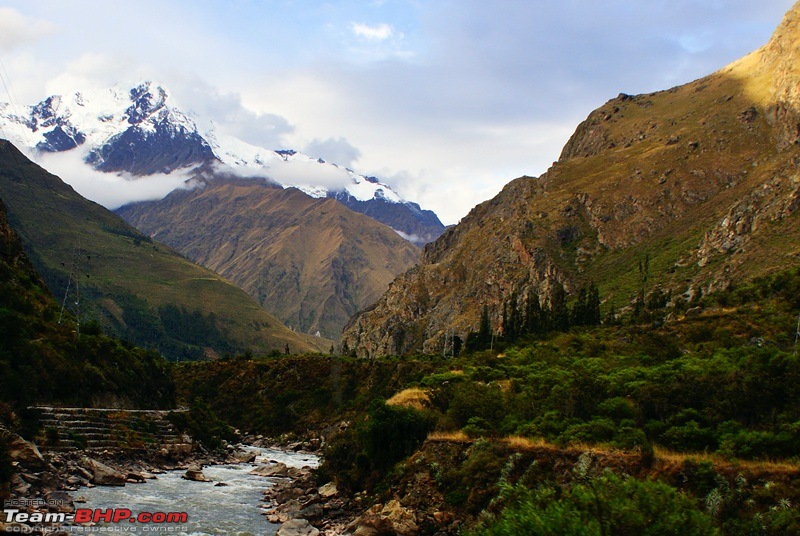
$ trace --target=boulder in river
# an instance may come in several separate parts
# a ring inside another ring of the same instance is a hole
[[[84,457],[80,464],[92,474],[91,482],[96,485],[113,486],[124,486],[126,482],[126,476],[113,468],[89,457]]]
[[[289,468],[283,463],[279,462],[274,464],[261,464],[248,473],[250,474],[267,477],[287,477],[289,474]]]
[[[231,461],[234,463],[253,463],[258,455],[258,451],[235,451],[231,456]]]
[[[197,468],[188,468],[182,478],[184,479],[193,481],[204,482],[211,482],[203,473],[201,469]]]
[[[143,483],[145,482],[145,478],[142,474],[134,472],[128,472],[126,476],[126,478],[127,482],[134,483]]]

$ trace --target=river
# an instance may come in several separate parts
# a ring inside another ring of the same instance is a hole
[[[142,513],[171,512],[187,512],[187,522],[152,524],[125,521],[120,523],[100,523],[94,527],[67,526],[70,534],[91,534],[95,533],[118,534],[167,534],[179,536],[265,536],[275,534],[280,525],[270,524],[261,512],[264,505],[261,501],[264,491],[274,483],[275,479],[247,474],[259,464],[274,461],[281,462],[290,467],[317,467],[320,459],[312,454],[289,452],[272,449],[247,449],[260,452],[254,464],[245,464],[207,466],[203,468],[204,475],[214,482],[197,482],[183,479],[184,470],[170,471],[142,484],[128,484],[123,487],[106,487],[82,488],[73,495],[86,497],[86,504],[76,504],[77,508],[102,509],[128,509],[136,516]],[[221,481],[226,486],[216,486]]]

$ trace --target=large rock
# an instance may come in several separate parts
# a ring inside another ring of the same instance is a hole
[[[353,532],[354,536],[376,536],[382,534],[394,534],[398,536],[416,536],[419,532],[419,528],[416,522],[416,517],[412,510],[404,507],[395,499],[383,506],[379,504],[372,507],[359,518],[355,520],[348,526],[348,530]]]
[[[89,457],[82,458],[82,465],[92,474],[91,481],[94,485],[114,486],[124,486],[126,483],[126,475],[119,472],[111,467]]]
[[[43,470],[47,467],[47,463],[38,449],[36,445],[24,439],[16,434],[8,434],[7,442],[9,455],[12,461],[27,469],[35,471],[39,471]]]
[[[251,463],[255,462],[258,452],[256,451],[235,451],[231,456],[233,463]]]
[[[289,476],[289,468],[283,463],[279,462],[274,464],[261,464],[248,473],[250,474],[267,477],[285,477]]]
[[[318,488],[318,492],[321,497],[327,499],[335,496],[338,494],[338,490],[337,486],[334,482],[330,482]]]
[[[210,480],[205,476],[200,468],[191,468],[187,469],[185,473],[182,477],[183,479],[200,482],[210,482]]]
[[[321,533],[317,528],[313,527],[306,519],[290,519],[282,524],[278,530],[276,536],[317,536]]]

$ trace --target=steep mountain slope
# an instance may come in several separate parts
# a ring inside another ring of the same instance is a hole
[[[96,320],[124,338],[159,350],[172,358],[199,357],[204,353],[249,350],[264,352],[289,346],[295,352],[325,347],[325,342],[293,333],[256,304],[242,291],[215,274],[196,265],[138,232],[109,211],[81,197],[59,179],[28,160],[9,142],[0,140],[0,197],[6,204],[11,225],[20,236],[35,266],[53,292],[80,321]]]
[[[420,247],[435,240],[445,231],[444,226],[433,211],[423,209],[416,203],[408,201],[401,203],[387,203],[376,197],[366,200],[358,199],[345,190],[335,192],[328,192],[327,196],[335,199],[352,210],[366,215],[390,227],[414,244]]]
[[[0,407],[7,403],[20,410],[32,403],[87,404],[130,407],[170,407],[174,402],[174,389],[166,363],[158,354],[123,345],[97,333],[76,334],[72,323],[57,323],[59,307],[24,253],[22,244],[8,222],[5,205],[0,200]]]
[[[337,338],[346,322],[354,313],[372,303],[383,293],[391,280],[416,262],[420,251],[388,228],[363,215],[351,211],[330,198],[315,199],[294,188],[283,189],[260,179],[221,178],[217,174],[201,180],[202,186],[193,190],[175,191],[162,200],[125,206],[116,211],[127,221],[153,238],[173,247],[191,259],[215,271],[238,285],[286,324],[306,333],[320,332],[324,337]]]
[[[32,106],[17,107],[7,103],[0,103],[0,124],[17,146],[27,146],[35,153],[74,151],[90,166],[103,172],[125,172],[139,177],[217,162],[246,175],[266,176],[285,187],[294,185],[313,197],[334,197],[350,207],[394,228],[415,243],[422,244],[437,238],[445,228],[432,211],[422,211],[417,204],[404,200],[387,185],[372,177],[366,177],[349,170],[291,150],[269,150],[217,132],[212,124],[209,130],[202,133],[192,117],[174,105],[167,88],[151,82],[144,82],[131,88],[120,86],[104,91],[76,92],[70,95],[54,95]]]
[[[547,301],[556,282],[571,293],[591,280],[598,284],[606,306],[626,307],[641,289],[649,292],[659,288],[689,297],[797,264],[800,253],[800,220],[796,211],[800,205],[798,166],[800,159],[800,4],[794,6],[766,46],[708,77],[666,91],[638,96],[620,95],[589,115],[566,145],[558,162],[540,178],[523,177],[510,182],[498,196],[474,208],[462,222],[424,249],[421,265],[398,277],[372,309],[353,318],[342,338],[343,344],[363,355],[441,350],[446,332],[463,335],[477,327],[480,311],[487,306],[495,329],[501,331],[501,305],[515,292],[523,308],[528,300]]]

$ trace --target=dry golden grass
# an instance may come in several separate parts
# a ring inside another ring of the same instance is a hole
[[[541,438],[530,438],[519,436],[507,436],[501,440],[514,450],[530,450],[551,447],[555,448],[555,446]]]
[[[387,405],[410,407],[419,410],[429,409],[431,405],[430,399],[428,391],[420,388],[408,388],[397,393],[386,401]]]
[[[654,450],[656,463],[660,466],[662,471],[681,466],[687,461],[709,461],[717,468],[734,468],[751,474],[756,473],[778,475],[797,475],[800,471],[800,463],[786,460],[730,460],[716,454],[698,453],[682,453],[656,446]],[[560,451],[564,453],[574,453],[591,452],[604,457],[610,457],[617,456],[623,458],[639,455],[634,451],[624,451],[606,444],[572,443],[564,447],[549,442],[542,438],[531,438],[519,436],[508,436],[492,440],[506,445],[513,450],[518,451]],[[437,442],[449,442],[463,444],[471,443],[475,441],[460,430],[453,432],[436,432],[429,435],[427,440]]]
[[[427,440],[435,442],[472,443],[474,440],[470,438],[462,431],[457,431],[455,432],[436,432],[429,434]]]
[[[672,451],[663,447],[655,446],[654,449],[656,459],[666,464],[681,465],[687,460],[704,461],[710,461],[715,467],[723,467],[728,466],[741,468],[751,472],[760,472],[790,474],[795,474],[800,472],[800,465],[796,462],[785,460],[776,460],[772,459],[764,460],[730,460],[717,454],[699,453],[683,453]]]

